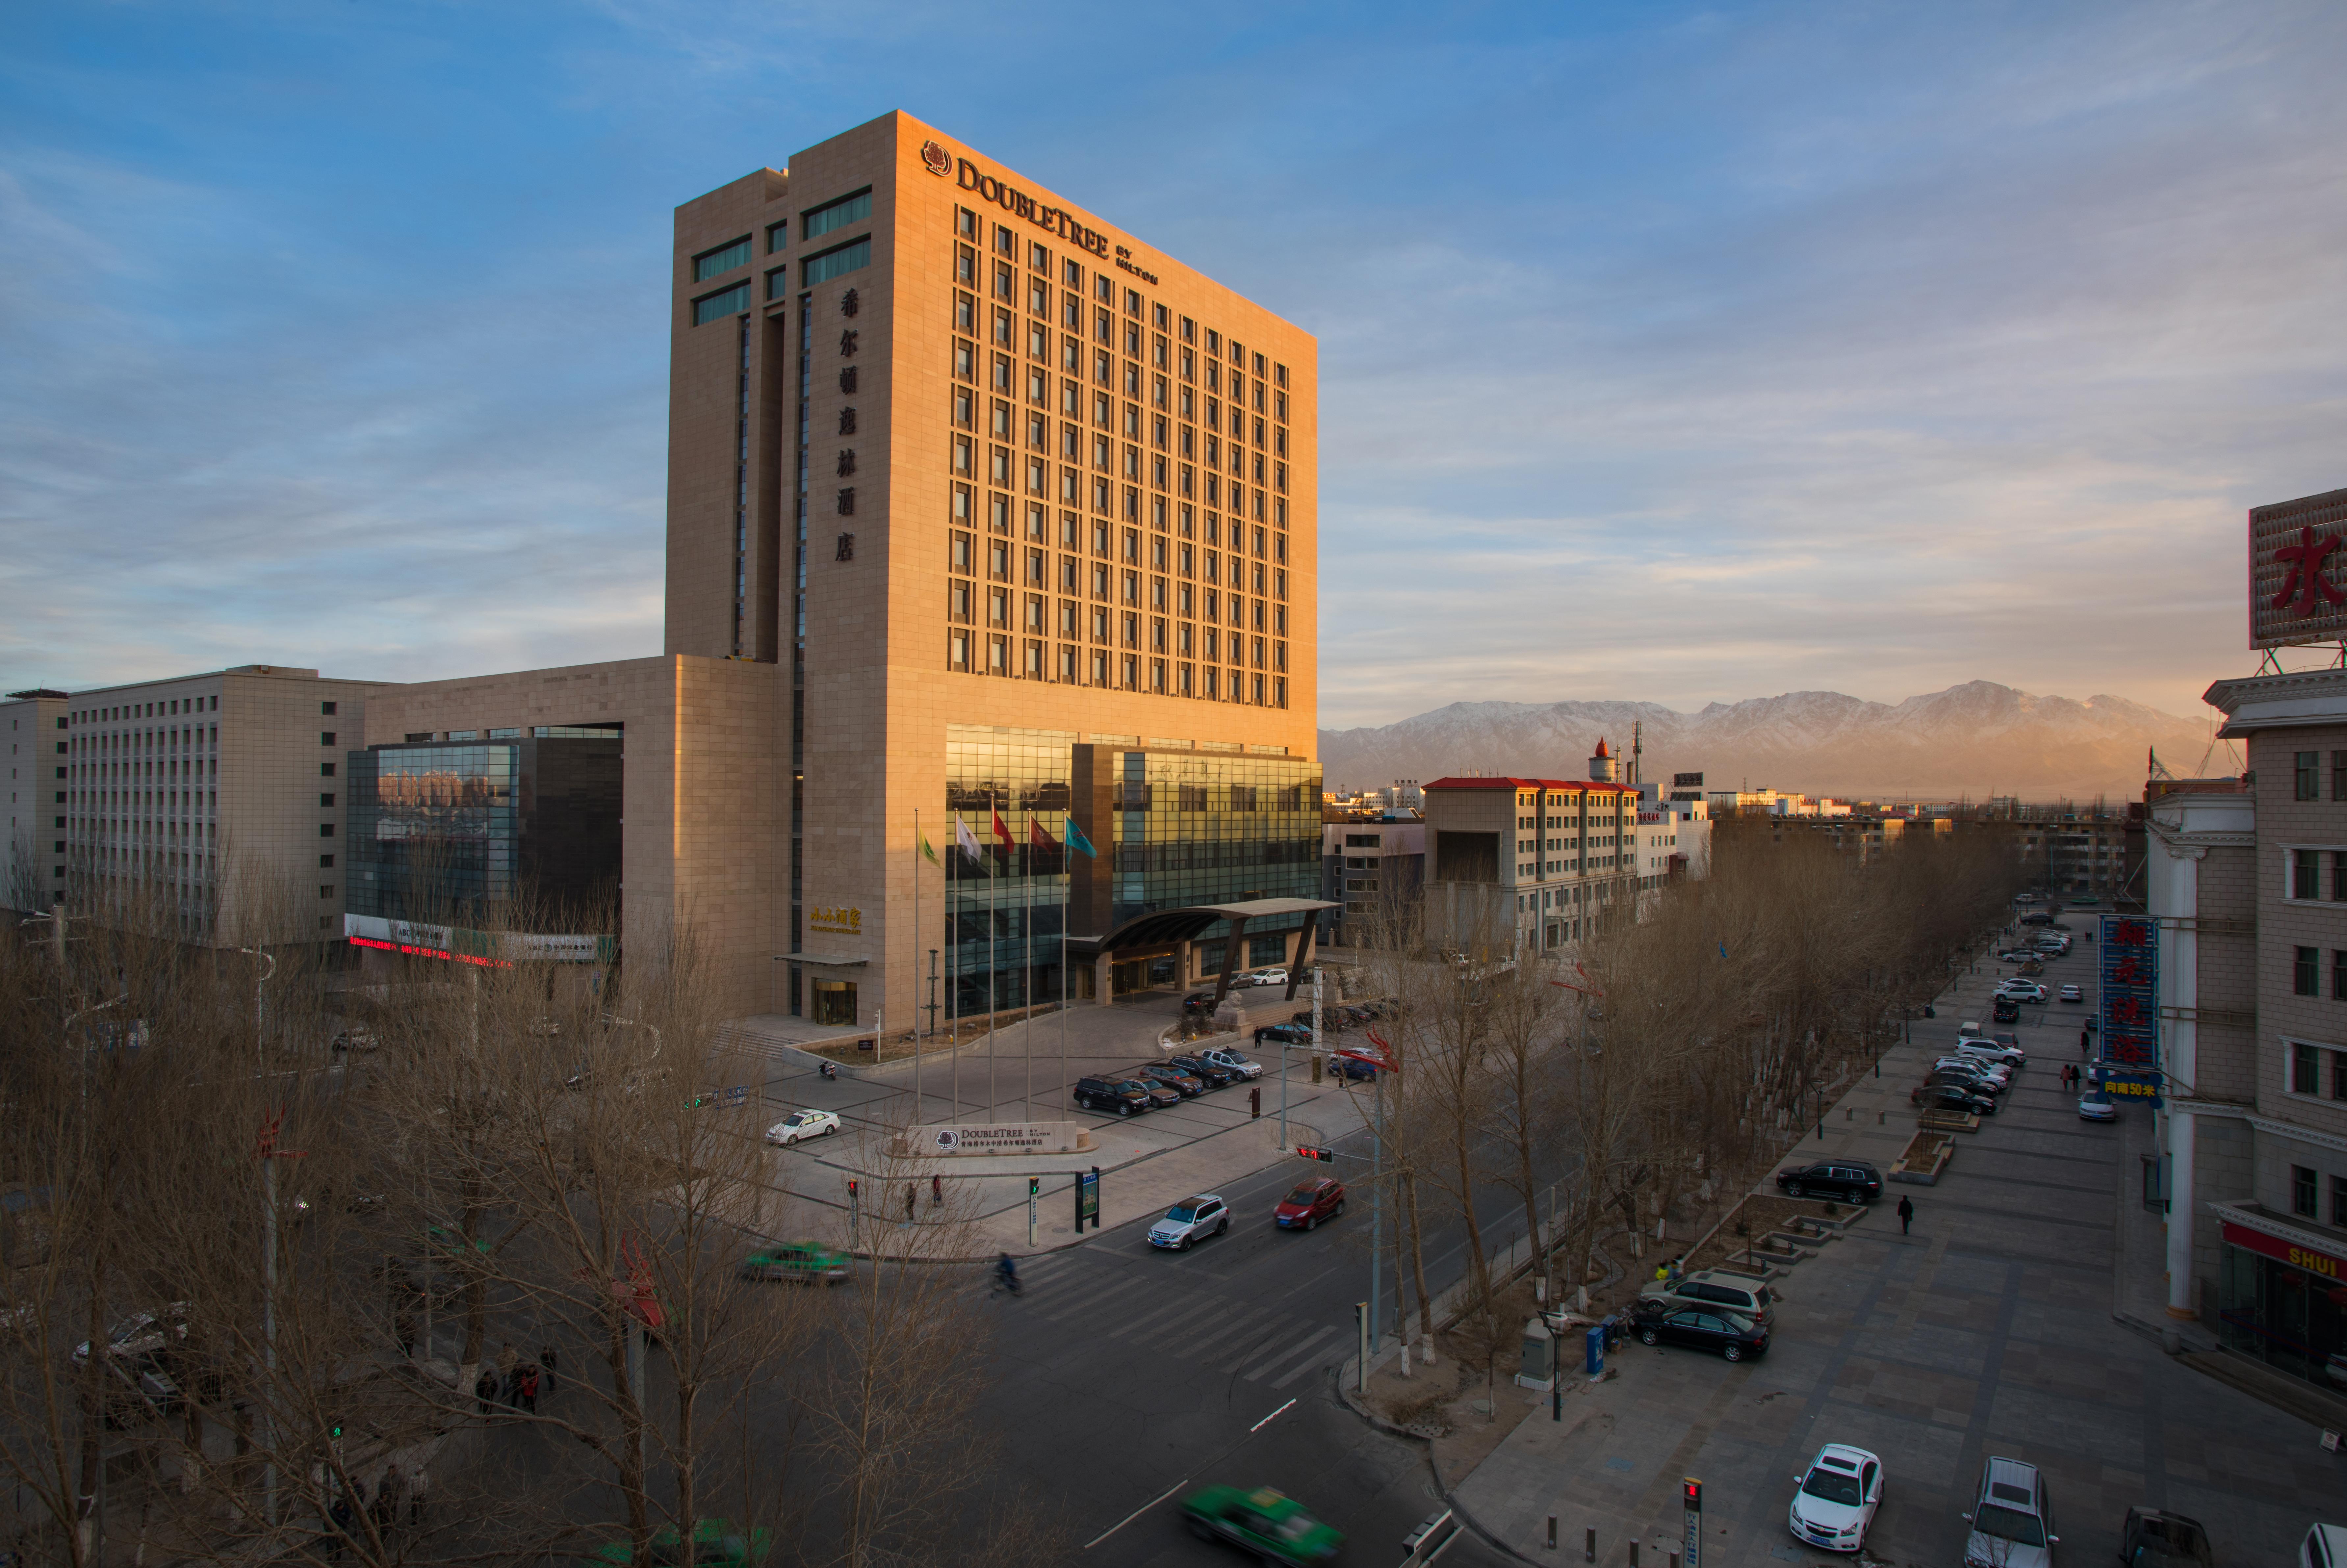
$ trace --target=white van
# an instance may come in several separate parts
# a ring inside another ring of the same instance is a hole
[[[2301,1568],[2347,1568],[2347,1526],[2317,1524],[2311,1526],[2300,1549],[2298,1561]]]

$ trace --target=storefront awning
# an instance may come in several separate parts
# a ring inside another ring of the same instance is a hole
[[[1094,958],[1113,951],[1161,948],[1194,939],[1217,923],[1227,920],[1235,926],[1263,923],[1284,916],[1307,915],[1338,907],[1330,901],[1299,898],[1269,898],[1209,906],[1188,907],[1140,916],[1104,936],[1068,938],[1069,953]]]

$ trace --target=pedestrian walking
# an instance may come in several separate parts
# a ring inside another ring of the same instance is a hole
[[[516,1403],[518,1392],[518,1353],[510,1342],[505,1342],[501,1348],[497,1359],[497,1399],[509,1407]]]
[[[474,1389],[480,1414],[484,1416],[490,1414],[497,1394],[498,1384],[495,1371],[485,1366],[477,1376]]]
[[[419,1530],[425,1524],[428,1471],[420,1460],[408,1474],[406,1492],[407,1512],[406,1522],[410,1528]]]
[[[535,1415],[539,1389],[539,1369],[534,1362],[523,1362],[518,1368],[518,1403],[520,1409],[528,1413]]]
[[[392,1472],[388,1471],[379,1481],[366,1510],[378,1540],[387,1539],[395,1522],[395,1518],[391,1492]]]
[[[932,1185],[932,1207],[942,1207],[942,1182],[941,1175],[933,1173],[931,1180]]]
[[[1902,1235],[1910,1234],[1914,1207],[1910,1197],[1902,1195],[1897,1207],[1897,1213],[1901,1225]]]
[[[377,1501],[383,1506],[378,1522],[379,1530],[385,1535],[406,1522],[410,1509],[410,1492],[405,1469],[395,1465],[388,1468],[377,1492]]]
[[[559,1358],[555,1349],[549,1345],[540,1347],[537,1354],[537,1361],[541,1370],[540,1391],[543,1396],[550,1398],[555,1390]]]
[[[2091,1033],[2088,1029],[2082,1027],[2079,1039],[2081,1060],[2086,1059],[2089,1054],[2091,1037]]]
[[[913,1184],[908,1183],[906,1190],[905,1198],[906,1224],[910,1225],[914,1222],[916,1208],[916,1189]]]

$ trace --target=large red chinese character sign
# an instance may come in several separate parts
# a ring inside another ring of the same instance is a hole
[[[2104,1081],[2110,1091],[2158,1102],[2162,1078],[2158,1048],[2157,927],[2147,917],[2106,916],[2101,918],[2100,1057]]]
[[[2347,639],[2347,489],[2250,509],[2249,514],[2250,646],[2263,648]]]

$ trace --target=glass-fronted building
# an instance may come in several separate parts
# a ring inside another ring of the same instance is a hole
[[[922,828],[939,858],[929,873],[939,901],[939,1016],[969,1016],[1062,996],[1061,938],[1102,938],[1143,916],[1186,907],[1317,895],[1320,822],[1318,764],[1259,748],[1094,736],[1081,742],[1073,732],[948,725],[948,790],[936,827]],[[1112,982],[1119,991],[1175,979],[1171,951],[1119,953]],[[1301,917],[1249,928],[1244,963],[1277,962]],[[1227,927],[1217,923],[1198,938],[1205,968],[1219,968]],[[1096,991],[1092,965],[1079,958],[1065,994],[1084,999]],[[1066,848],[1071,814],[1094,854]]]
[[[622,739],[617,730],[554,730],[542,726],[534,732],[490,731],[482,739],[460,731],[443,740],[385,744],[347,753],[349,911],[353,916],[488,928],[589,932],[610,929],[616,908],[620,857]]]

